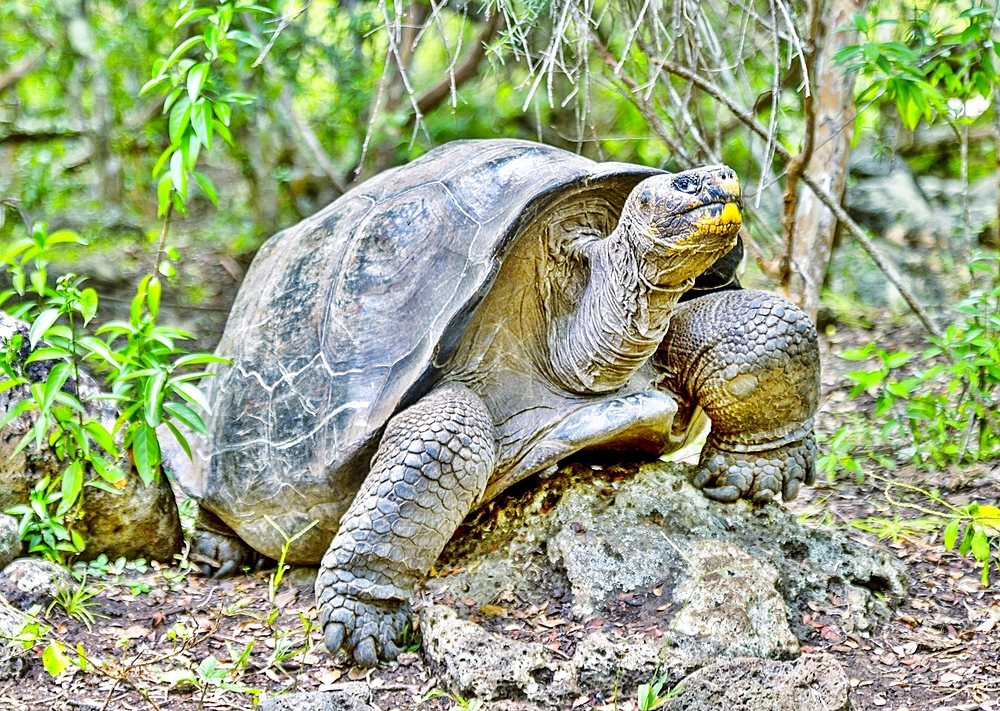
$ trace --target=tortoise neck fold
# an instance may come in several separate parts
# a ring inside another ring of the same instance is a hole
[[[656,350],[664,338],[673,309],[681,294],[691,286],[691,279],[686,279],[677,285],[659,286],[651,281],[664,272],[663,265],[653,263],[642,255],[649,252],[642,236],[622,224],[606,238],[587,242],[581,249],[590,266],[587,285],[569,318],[551,326],[548,339],[554,378],[563,388],[581,394],[595,394],[612,392],[622,387]]]

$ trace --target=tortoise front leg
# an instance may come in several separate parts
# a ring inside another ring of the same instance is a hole
[[[390,420],[373,461],[371,471],[340,524],[340,528],[323,559],[316,584],[316,597],[326,645],[332,653],[344,646],[358,664],[368,667],[397,656],[405,628],[410,622],[409,597],[469,511],[481,497],[496,464],[496,445],[492,417],[480,398],[464,386],[450,385],[434,391]]]
[[[760,504],[782,495],[786,501],[796,497],[801,483],[811,484],[815,476],[816,445],[812,429],[820,391],[820,368],[817,333],[811,321],[799,308],[783,297],[763,291],[737,290],[711,293],[680,305],[673,317],[668,334],[654,358],[654,365],[665,374],[663,385],[686,401],[689,410],[699,405],[713,422],[693,483],[711,497],[726,502],[746,497]]]

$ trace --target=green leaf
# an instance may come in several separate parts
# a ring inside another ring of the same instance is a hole
[[[62,477],[61,490],[62,498],[56,512],[57,516],[61,516],[67,513],[73,506],[76,502],[83,485],[83,468],[79,460],[74,460],[65,470]]]
[[[172,389],[176,391],[191,403],[197,406],[206,412],[210,412],[210,406],[200,389],[189,383],[181,382],[171,379],[170,384]]]
[[[139,95],[141,96],[170,78],[166,75],[159,75],[154,77],[145,83],[140,90]]]
[[[207,429],[201,417],[193,410],[183,403],[175,402],[167,402],[163,404],[163,409],[171,416],[179,421],[192,430],[202,434],[207,434]]]
[[[219,134],[230,146],[234,145],[229,129],[217,120],[212,120],[212,126],[215,132]]]
[[[34,348],[38,341],[42,339],[47,331],[58,318],[60,314],[58,309],[49,309],[42,312],[31,325],[29,333],[29,343],[31,348]]]
[[[26,364],[38,361],[68,358],[71,357],[71,353],[65,349],[57,347],[47,347],[35,349],[25,361]]]
[[[218,197],[213,184],[209,177],[200,172],[194,171],[193,175],[196,181],[209,200],[218,208]]]
[[[62,388],[72,371],[72,364],[65,362],[61,362],[53,367],[46,378],[43,398],[40,404],[42,408],[46,410],[50,408],[54,400],[56,395]]]
[[[86,325],[91,321],[96,314],[98,307],[98,296],[96,292],[93,288],[86,288],[80,294],[80,311]]]
[[[179,146],[185,130],[188,125],[190,120],[192,103],[187,96],[184,96],[172,107],[168,121],[168,135],[172,145]]]
[[[201,100],[193,106],[191,114],[191,124],[198,139],[205,148],[209,150],[211,149],[212,134],[211,103],[205,100]]]
[[[231,115],[231,107],[226,103],[217,101],[213,103],[213,111],[220,121],[227,127],[230,125]]]
[[[176,192],[175,197],[180,196],[181,200],[186,200],[187,194],[187,174],[183,162],[183,155],[181,151],[177,151],[172,155],[170,163],[170,174],[173,185]]]
[[[174,24],[173,28],[176,29],[189,22],[200,17],[213,14],[213,10],[209,8],[201,8],[199,9],[194,9],[184,13]]]
[[[149,282],[147,288],[147,305],[150,315],[155,319],[157,318],[161,299],[161,282],[155,275]]]
[[[981,563],[985,563],[989,561],[989,552],[990,546],[984,530],[980,528],[976,530],[971,543],[971,550],[975,559]]]
[[[61,643],[57,642],[51,642],[42,653],[43,666],[50,675],[54,677],[66,671],[69,667],[71,663],[69,658],[63,651],[63,647]]]
[[[91,352],[85,356],[85,359],[95,356],[102,358],[108,365],[117,370],[121,366],[114,352],[108,346],[105,342],[92,336],[84,336],[78,340],[79,345]]]
[[[186,438],[179,430],[169,419],[165,419],[164,423],[170,430],[173,434],[176,440],[185,452],[189,459],[193,459],[191,448]],[[170,405],[174,403],[166,403]]]
[[[258,50],[263,49],[263,45],[252,35],[245,31],[239,30],[231,30],[226,34],[227,38],[232,39]]]
[[[230,364],[233,362],[230,359],[206,353],[193,353],[181,357],[174,361],[174,367],[180,367],[194,365],[216,363]]]
[[[163,389],[167,376],[166,372],[160,371],[146,383],[146,394],[144,406],[144,418],[149,427],[154,428],[158,426],[161,422]]]
[[[911,360],[915,355],[915,353],[903,351],[902,352],[892,353],[882,357],[887,368],[892,369],[900,367]]]
[[[870,344],[864,348],[852,349],[848,349],[839,354],[838,357],[845,360],[854,361],[858,361],[868,359],[872,354],[874,344]]]
[[[114,457],[118,456],[117,448],[113,437],[101,423],[96,420],[91,419],[84,423],[84,428],[87,432],[102,449],[110,455]]]
[[[165,74],[167,69],[178,60],[191,48],[204,41],[203,36],[194,36],[185,41],[175,49],[160,68],[158,72],[160,75]]]
[[[176,145],[170,145],[162,152],[153,168],[152,175],[155,178],[161,171],[174,151],[178,149]]]
[[[132,441],[132,451],[137,470],[144,484],[148,486],[156,479],[160,460],[160,452],[158,440],[154,429],[141,421],[136,428]]]
[[[960,519],[953,519],[946,527],[943,534],[943,541],[945,548],[949,551],[953,550],[957,539],[960,523]]]

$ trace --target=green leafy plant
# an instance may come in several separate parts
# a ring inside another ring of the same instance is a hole
[[[91,632],[97,617],[105,617],[92,609],[95,603],[92,599],[104,590],[104,586],[88,585],[86,575],[78,585],[71,588],[59,588],[45,613],[49,615],[56,606],[61,607],[68,616],[85,624],[87,630]]]
[[[446,698],[451,700],[453,704],[449,711],[476,711],[483,707],[483,703],[480,699],[473,697],[467,699],[456,693],[450,693],[440,689],[434,688],[429,691],[422,697],[418,703],[424,703],[432,699],[439,698]]]
[[[144,278],[133,301],[129,322],[110,322],[92,334],[87,330],[98,310],[98,295],[73,274],[63,275],[50,286],[48,266],[55,247],[68,243],[82,244],[78,235],[65,231],[49,234],[44,223],[33,227],[31,236],[15,242],[2,253],[3,266],[11,276],[12,288],[0,294],[0,307],[29,322],[28,344],[19,333],[11,336],[0,353],[0,369],[5,377],[0,383],[0,391],[21,387],[26,395],[10,406],[0,423],[1,428],[21,416],[33,417],[30,427],[15,448],[15,453],[32,443],[38,449],[47,444],[63,467],[57,474],[43,477],[31,490],[29,502],[9,508],[7,512],[20,518],[20,534],[31,550],[59,564],[83,550],[84,541],[72,525],[82,514],[84,488],[91,486],[114,492],[125,484],[120,445],[128,452],[146,486],[160,475],[160,450],[155,428],[163,422],[190,455],[189,447],[176,422],[197,432],[206,432],[204,422],[193,407],[208,411],[208,404],[194,383],[209,374],[191,367],[224,361],[209,354],[188,354],[175,344],[191,335],[156,324],[161,289],[157,277]],[[82,386],[81,369],[85,362],[106,374],[111,393],[86,392]],[[113,424],[102,420],[87,403],[102,398],[119,402],[121,415]]]
[[[682,684],[677,686],[670,690],[665,694],[661,695],[661,692],[668,679],[668,674],[665,672],[649,683],[639,685],[637,693],[637,702],[639,711],[651,711],[661,706],[667,701],[681,692],[683,688]]]
[[[206,696],[211,689],[218,689],[248,694],[256,698],[262,694],[263,690],[249,687],[239,682],[240,677],[245,669],[253,645],[251,641],[239,656],[229,663],[222,662],[212,655],[207,656],[196,666],[185,666],[158,672],[156,676],[157,680],[170,686],[181,687],[187,685],[195,687],[201,691],[199,708],[203,707]]]
[[[973,502],[963,506],[952,505],[936,492],[912,485],[877,477],[885,483],[886,498],[892,506],[898,509],[909,509],[921,512],[926,518],[916,519],[922,527],[933,521],[941,532],[944,547],[951,552],[958,542],[958,553],[963,556],[971,554],[974,560],[981,565],[981,581],[984,586],[989,585],[989,575],[991,568],[1000,569],[1000,507]],[[930,508],[926,505],[893,498],[892,491],[897,488],[916,493],[935,508]]]
[[[258,39],[246,31],[232,27],[234,19],[241,14],[271,14],[271,10],[261,5],[223,1],[213,6],[187,9],[174,24],[175,30],[185,26],[204,28],[185,39],[165,58],[156,61],[152,78],[141,88],[140,95],[156,90],[165,95],[163,114],[167,116],[170,145],[161,154],[153,169],[153,178],[158,177],[158,212],[161,217],[173,209],[185,215],[189,185],[193,179],[212,203],[218,205],[217,192],[209,177],[195,170],[201,149],[211,150],[215,134],[232,146],[233,140],[229,129],[233,106],[253,103],[255,97],[244,93],[226,91],[218,77],[220,65],[237,63],[236,47],[243,45],[258,51],[263,48]],[[183,11],[188,4],[185,0],[180,6]]]
[[[265,514],[264,518],[283,538],[282,550],[275,569],[269,577],[268,596],[269,601],[273,605],[278,589],[289,566],[285,563],[291,544],[318,524],[318,520],[314,520],[294,534],[289,535],[269,516]]]
[[[943,468],[951,465],[1000,458],[1000,425],[996,407],[1000,394],[1000,255],[973,261],[972,268],[988,275],[988,286],[973,292],[956,306],[957,317],[948,327],[941,338],[929,337],[930,345],[919,358],[927,367],[919,367],[905,377],[893,377],[898,370],[912,362],[917,354],[909,352],[890,353],[872,343],[864,348],[845,351],[840,357],[848,360],[875,361],[875,368],[848,373],[847,377],[855,383],[851,398],[866,392],[875,400],[874,418],[884,421],[880,438],[894,442],[895,459],[926,468]],[[836,462],[827,459],[821,466],[829,472],[837,466],[852,468],[842,446],[847,437],[842,431],[832,439],[837,446],[830,451]]]
[[[859,106],[882,99],[894,104],[905,126],[913,130],[922,118],[929,124],[939,116],[950,122],[965,119],[961,111],[949,110],[948,99],[954,99],[963,104],[976,94],[988,100],[1000,78],[994,65],[994,55],[1000,53],[991,36],[997,19],[992,8],[971,6],[958,11],[953,21],[935,27],[930,11],[916,7],[902,20],[883,18],[871,21],[859,13],[851,17],[853,28],[864,38],[859,44],[844,47],[834,56],[847,70],[859,72],[867,84],[855,97]],[[898,28],[901,38],[881,42],[877,37],[886,26]]]

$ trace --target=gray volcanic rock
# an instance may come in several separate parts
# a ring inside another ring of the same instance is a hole
[[[0,593],[15,608],[26,611],[35,605],[48,606],[60,591],[69,591],[75,587],[75,583],[66,568],[46,560],[35,558],[20,558],[7,565],[0,573]]]
[[[8,565],[8,564],[21,555],[23,544],[19,534],[19,529],[18,520],[11,516],[4,514],[0,514],[0,571]]]
[[[799,640],[809,631],[800,622],[809,602],[828,605],[831,595],[843,604],[847,631],[867,631],[890,613],[889,606],[906,596],[908,584],[903,566],[888,552],[828,530],[808,528],[777,504],[759,507],[743,502],[720,504],[709,500],[687,482],[688,466],[661,463],[599,467],[577,463],[544,480],[531,482],[495,500],[465,522],[435,565],[442,573],[425,583],[432,597],[461,597],[466,610],[488,605],[522,608],[545,597],[550,604],[546,614],[586,622],[610,613],[636,615],[654,635],[619,637],[599,625],[576,644],[570,659],[554,654],[540,644],[512,639],[462,618],[454,609],[434,605],[420,612],[425,654],[446,689],[485,700],[500,698],[559,705],[585,694],[617,688],[631,690],[664,672],[672,686],[697,669],[729,659],[750,657],[784,662],[799,657]],[[804,666],[754,666],[761,689],[771,684],[760,674],[806,674]]]
[[[260,711],[375,711],[374,707],[346,692],[336,691],[334,692],[300,692],[274,697],[262,702],[259,707]]]
[[[847,711],[850,707],[848,694],[850,687],[848,678],[840,664],[830,655],[804,655],[792,662],[778,662],[746,657],[725,660],[698,670],[683,680],[678,692],[661,707],[667,711]]]

